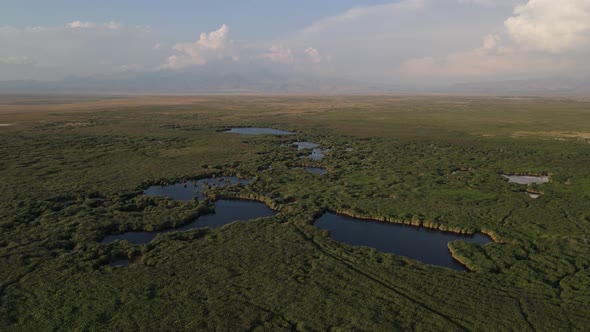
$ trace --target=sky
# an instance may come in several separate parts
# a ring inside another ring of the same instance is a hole
[[[335,80],[353,80],[366,83],[427,85],[440,83],[530,79],[549,77],[590,77],[590,0],[401,0],[395,1],[311,0],[236,0],[196,1],[105,0],[101,1],[59,0],[0,0],[0,81],[17,80],[59,80],[69,77],[102,77],[124,73],[166,72],[185,73],[195,70],[214,70],[220,66],[262,68],[273,71]]]

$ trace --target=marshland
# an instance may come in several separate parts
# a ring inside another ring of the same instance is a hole
[[[233,95],[204,95],[196,96],[78,96],[74,97],[0,96],[0,124],[0,153],[0,327],[13,331],[103,329],[114,330],[381,330],[585,330],[590,324],[586,311],[590,306],[590,139],[577,133],[590,132],[590,102],[574,98],[512,98],[488,96],[414,95],[335,95],[331,96]],[[353,216],[332,221],[343,227],[353,227],[340,236],[338,227],[326,227],[326,216]],[[512,182],[506,176],[546,177],[541,181]],[[428,259],[430,254],[442,257],[444,265]],[[426,237],[422,246],[410,232]],[[315,149],[321,149],[322,158],[311,157]],[[323,170],[320,176],[305,170]],[[534,200],[525,193],[538,193]],[[402,250],[388,250],[401,244]]]

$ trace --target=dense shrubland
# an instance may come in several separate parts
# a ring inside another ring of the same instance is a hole
[[[443,329],[500,330],[582,330],[590,324],[586,313],[590,308],[590,211],[587,204],[590,194],[590,145],[582,139],[548,140],[544,132],[589,130],[590,104],[571,101],[530,101],[471,98],[458,110],[421,97],[399,100],[387,97],[359,97],[298,98],[218,97],[196,105],[125,108],[92,112],[0,114],[0,122],[22,124],[0,132],[0,304],[0,326],[7,330],[98,329],[197,330],[439,330]],[[328,233],[313,227],[313,220],[328,210],[362,217],[465,233],[486,232],[496,241],[485,246],[456,241],[449,243],[449,250],[473,272],[462,273],[365,248],[355,248],[331,240]],[[213,199],[238,198],[260,200],[280,213],[275,216],[218,228],[161,234],[146,246],[120,241],[105,246],[99,243],[104,236],[131,230],[159,230],[179,226],[213,210]],[[257,179],[250,184],[207,189],[208,200],[181,202],[141,194],[147,186],[224,175]],[[233,126],[268,126],[297,132],[292,136],[239,136],[219,132]],[[508,183],[503,174],[550,174],[551,183],[527,186]],[[298,140],[314,142],[329,150],[321,161],[299,158],[309,153],[289,144]],[[322,177],[291,167],[322,166],[330,171]],[[107,266],[117,258],[134,258],[136,263],[126,268]],[[539,132],[539,137],[514,138],[511,133],[516,130]],[[544,193],[538,200],[530,199],[525,191]],[[82,120],[90,126],[63,125]],[[303,118],[295,109],[310,110]],[[557,118],[556,110],[568,109]]]

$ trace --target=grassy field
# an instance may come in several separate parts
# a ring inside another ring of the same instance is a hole
[[[0,105],[0,330],[17,331],[75,330],[253,330],[342,331],[443,330],[588,330],[590,319],[590,101],[578,98],[463,96],[307,96],[205,95],[201,96],[1,96]],[[312,223],[324,211],[336,211],[363,217],[462,232],[484,231],[496,240],[484,246],[456,241],[449,244],[450,251],[471,270],[461,272],[334,241]],[[100,245],[102,237],[124,231],[162,229],[186,223],[212,207],[207,201],[179,202],[141,195],[148,184],[216,175],[258,177],[251,185],[220,188],[210,192],[211,197],[247,198],[261,201],[280,212],[275,216],[213,229],[163,234],[147,245],[133,245],[127,242]],[[219,132],[233,126],[269,127],[297,132],[290,136],[243,136]],[[330,150],[322,161],[300,159],[305,153],[288,144],[297,140],[313,141]],[[551,183],[529,186],[508,183],[503,174],[550,174]],[[108,267],[112,259],[141,256],[140,262],[129,267]],[[322,166],[330,171],[325,177],[291,167]],[[536,200],[527,196],[526,189],[543,194]]]

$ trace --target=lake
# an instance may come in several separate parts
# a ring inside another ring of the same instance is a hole
[[[547,183],[550,181],[549,176],[531,176],[513,175],[503,174],[502,176],[508,179],[508,181],[512,183],[523,184],[540,184]]]
[[[316,174],[324,175],[325,174],[328,172],[326,168],[318,167],[304,167],[305,170],[311,173]]]
[[[320,160],[324,158],[324,152],[328,150],[322,150],[320,149],[318,144],[310,142],[296,142],[292,144],[297,146],[298,150],[311,149],[312,149],[312,151],[309,156],[302,157],[305,158],[310,158],[314,160]]]
[[[374,248],[382,252],[396,254],[421,261],[426,264],[443,266],[462,271],[467,270],[464,266],[452,257],[447,245],[450,241],[459,240],[483,245],[493,241],[489,237],[483,234],[467,235],[448,232],[407,225],[366,220],[359,219],[332,213],[326,213],[315,221],[315,226],[321,229],[330,231],[330,237],[337,241],[346,243],[353,246],[364,246]]]
[[[261,202],[238,200],[220,200],[215,202],[215,213],[199,216],[195,221],[180,227],[158,231],[151,232],[143,231],[133,231],[115,235],[106,236],[101,242],[103,244],[109,244],[118,240],[126,240],[135,244],[145,244],[150,242],[159,234],[167,233],[177,231],[184,231],[206,227],[217,228],[236,221],[243,221],[272,216],[277,213]]]
[[[292,132],[284,131],[271,128],[232,128],[223,132],[229,133],[233,133],[247,135],[293,135],[294,133]]]

